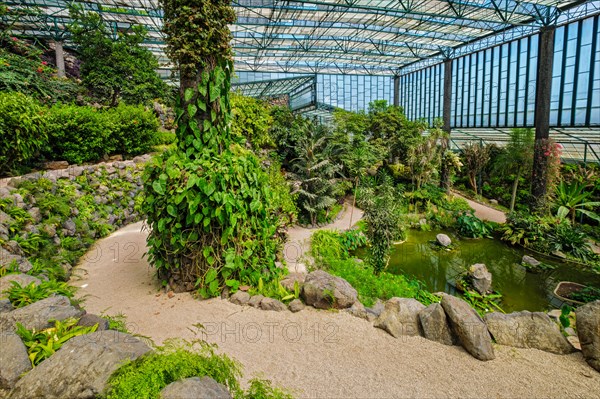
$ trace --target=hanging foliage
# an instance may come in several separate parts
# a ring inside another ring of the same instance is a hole
[[[233,136],[230,129],[231,111],[229,96],[233,65],[229,43],[231,35],[227,27],[234,19],[234,13],[228,1],[163,0],[167,53],[179,67],[180,81],[180,94],[176,112],[178,148],[157,157],[147,169],[144,178],[146,196],[144,206],[151,229],[148,240],[150,261],[159,271],[159,276],[177,291],[197,289],[203,297],[217,296],[225,285],[236,289],[241,284],[257,284],[259,280],[269,281],[281,271],[274,265],[279,242],[276,238],[276,218],[274,214],[272,196],[267,184],[268,178],[255,155],[240,146],[239,137]]]

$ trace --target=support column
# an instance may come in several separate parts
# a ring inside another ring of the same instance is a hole
[[[540,28],[537,72],[535,111],[535,143],[532,180],[532,189],[533,207],[538,209],[544,205],[547,195],[547,182],[548,158],[546,150],[547,142],[549,135],[550,111],[554,48],[555,26],[548,26]]]
[[[65,77],[65,67],[64,58],[63,43],[59,41],[55,41],[55,56],[57,71],[57,76],[60,78]]]
[[[446,192],[450,192],[450,172],[447,165],[446,156],[446,152],[448,151],[451,129],[451,116],[452,94],[452,59],[446,59],[444,62],[444,77],[443,100],[442,114],[443,120],[443,124],[442,129],[445,133],[445,137],[441,140],[442,150],[442,160],[440,174],[440,188],[443,188]]]
[[[394,92],[393,105],[395,106],[399,106],[400,88],[400,78],[397,74],[396,76],[395,74],[393,82],[394,86]]]

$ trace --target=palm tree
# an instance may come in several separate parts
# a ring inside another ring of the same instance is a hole
[[[496,169],[504,173],[510,173],[514,171],[515,178],[513,182],[510,206],[510,211],[514,211],[520,178],[525,174],[530,173],[533,162],[534,140],[534,131],[530,128],[516,128],[511,130],[510,136],[510,140],[504,150],[498,158],[495,165]]]
[[[587,208],[600,207],[600,202],[588,201],[589,197],[592,195],[592,191],[585,191],[585,184],[574,181],[569,184],[562,181],[557,188],[557,194],[556,203],[558,206],[557,216],[562,218],[569,216],[573,224],[575,221],[576,212],[582,214],[596,221],[600,222],[600,215]]]
[[[332,137],[331,132],[324,126],[315,122],[309,125],[305,136],[300,139],[297,146],[298,157],[292,160],[290,177],[294,181],[300,207],[307,213],[313,225],[317,224],[317,214],[319,210],[327,210],[337,202],[333,195],[337,181],[336,174],[340,169],[340,165],[333,163],[330,158],[330,141]]]

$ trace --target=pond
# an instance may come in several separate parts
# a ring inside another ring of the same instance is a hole
[[[474,263],[484,263],[493,276],[493,289],[503,294],[502,307],[506,312],[523,310],[542,311],[562,305],[551,293],[559,281],[570,281],[600,287],[600,275],[571,264],[543,258],[539,255],[530,253],[522,249],[509,246],[499,240],[485,239],[463,239],[446,232],[451,238],[456,248],[450,251],[436,248],[431,242],[439,232],[430,232],[410,230],[406,241],[395,246],[387,271],[398,274],[413,276],[423,282],[428,290],[435,292],[442,291],[455,294],[454,283],[456,276],[462,273]],[[534,273],[528,272],[520,265],[523,254],[528,254],[545,263],[556,265],[556,269]]]

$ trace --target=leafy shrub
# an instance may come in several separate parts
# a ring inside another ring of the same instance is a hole
[[[15,308],[20,308],[49,297],[53,295],[62,295],[72,299],[75,289],[67,284],[67,283],[50,280],[51,281],[43,281],[37,286],[33,283],[22,287],[17,281],[11,281],[11,287],[5,291],[8,295],[8,298]]]
[[[339,234],[339,240],[344,250],[349,254],[350,252],[367,245],[368,241],[367,237],[364,233],[362,229],[351,229],[343,232]]]
[[[232,112],[232,133],[247,140],[255,149],[264,148],[273,148],[275,144],[268,132],[273,120],[267,103],[257,99],[237,94],[231,96]]]
[[[46,127],[47,119],[45,109],[35,100],[20,93],[0,93],[0,140],[2,147],[0,154],[0,175],[4,174],[33,158],[47,143]]]
[[[369,251],[369,261],[373,266],[376,273],[382,272],[387,265],[389,258],[392,243],[398,235],[400,228],[400,215],[392,195],[385,194],[375,198],[367,204],[364,215],[364,219],[366,223],[366,234],[371,244]]]
[[[226,386],[234,398],[290,398],[290,396],[282,391],[272,387],[267,381],[253,380],[247,393],[241,389],[238,380],[241,376],[241,367],[239,363],[225,355],[216,354],[214,348],[205,342],[197,341],[191,342],[170,340],[162,347],[120,367],[110,378],[106,399],[144,398],[151,399],[158,398],[161,390],[169,384],[179,380],[196,376],[200,377],[207,376]]]
[[[118,106],[107,110],[104,116],[110,120],[111,124],[110,138],[112,142],[109,147],[117,153],[127,156],[132,156],[149,153],[156,141],[156,135],[159,124],[158,120],[152,111],[146,109],[142,106],[126,105],[122,103]]]
[[[39,331],[26,329],[22,324],[17,323],[16,333],[20,336],[27,349],[31,362],[34,367],[52,355],[59,349],[69,340],[74,337],[91,333],[97,330],[98,324],[89,327],[83,326],[77,326],[78,319],[70,318],[63,321],[54,321],[54,327],[49,328]]]
[[[168,145],[172,144],[176,142],[177,138],[175,133],[170,131],[158,131],[156,135],[155,141],[155,145]]]
[[[66,160],[70,163],[80,164],[84,162],[94,162],[99,160],[106,154],[112,153],[114,148],[109,140],[113,126],[103,113],[93,107],[57,104],[50,109],[49,120],[49,151],[47,155],[52,159]]]
[[[587,240],[586,234],[576,226],[572,226],[565,220],[561,220],[561,222],[557,224],[551,229],[546,237],[547,244],[551,251],[558,251],[567,253],[580,260],[587,261],[595,257],[593,252]]]
[[[313,233],[311,237],[311,252],[314,258],[318,261],[325,258],[330,259],[342,259],[346,257],[346,252],[340,240],[339,234],[335,231],[329,230],[318,230]]]
[[[494,231],[490,223],[483,221],[477,217],[472,213],[465,213],[459,216],[456,221],[457,228],[460,235],[465,237],[474,238],[491,237],[491,233]]]
[[[235,153],[229,150],[218,155],[192,160],[186,158],[177,153],[166,152],[152,161],[148,166],[144,175],[145,194],[143,207],[152,228],[148,241],[150,260],[162,276],[172,270],[187,269],[194,270],[186,277],[188,281],[201,287],[200,294],[204,297],[217,296],[225,283],[230,285],[242,283],[255,286],[261,277],[266,281],[276,277],[280,271],[274,264],[280,241],[273,238],[277,228],[276,218],[267,205],[272,203],[272,195],[267,186],[268,177],[262,170],[256,157],[248,151],[233,145]]]
[[[281,167],[279,163],[275,161],[270,161],[268,172],[268,184],[273,197],[269,207],[278,218],[278,227],[283,228],[296,222],[298,214],[294,198],[290,191],[290,184],[285,178],[281,171]]]
[[[505,313],[500,306],[502,295],[498,293],[487,294],[483,295],[476,291],[472,290],[466,290],[462,295],[464,300],[468,303],[482,316],[489,312],[497,311],[503,313]]]

